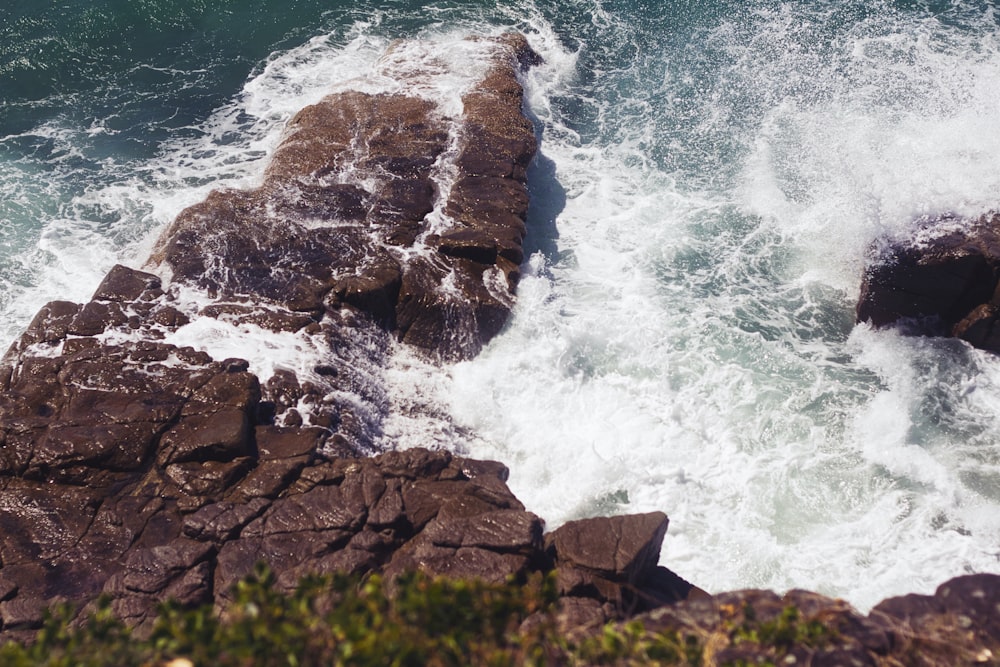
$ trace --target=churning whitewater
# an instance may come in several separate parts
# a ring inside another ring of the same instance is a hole
[[[222,77],[227,52],[193,30],[177,49],[196,53],[165,74],[163,62],[96,65],[93,87],[0,90],[9,118],[0,121],[0,304],[5,342],[12,342],[43,303],[53,298],[85,301],[114,262],[140,266],[162,227],[214,188],[256,186],[289,116],[333,90],[375,86],[376,61],[395,38],[423,38],[454,54],[466,34],[521,30],[546,61],[525,75],[527,102],[541,144],[531,171],[528,250],[513,319],[477,359],[441,368],[400,347],[385,375],[392,412],[382,425],[381,447],[438,446],[509,465],[511,490],[550,527],[583,516],[663,510],[672,518],[660,562],[710,592],[741,588],[806,588],[845,598],[863,610],[889,595],[928,591],[955,574],[1000,570],[1000,359],[954,340],[914,338],[854,325],[854,305],[868,248],[879,239],[907,235],[921,218],[948,212],[973,216],[1000,206],[1000,23],[986,2],[666,3],[577,1],[497,8],[473,3],[393,4],[296,13],[298,24],[267,36],[272,52],[255,60],[248,49],[242,83]],[[254,330],[192,330],[188,343],[224,358],[241,349],[259,373],[302,364],[303,350]],[[26,45],[0,77],[49,76]],[[456,105],[462,83],[423,92]],[[259,18],[239,15],[230,29],[251,28]],[[181,106],[206,81],[219,88]]]

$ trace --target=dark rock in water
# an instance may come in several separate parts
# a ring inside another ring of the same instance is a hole
[[[1000,353],[1000,329],[994,329],[1000,297],[997,290],[1000,279],[1000,215],[990,214],[976,220],[938,219],[909,241],[893,243],[879,251],[864,275],[857,311],[857,320],[882,327],[906,320],[926,333],[959,337],[980,348]]]
[[[517,76],[521,63],[538,61],[522,36],[507,36],[479,42],[492,55],[479,80],[464,96],[462,117],[450,119],[434,101],[414,95],[350,91],[334,94],[298,113],[289,123],[285,138],[274,155],[262,186],[256,190],[213,192],[206,201],[184,211],[160,239],[150,266],[169,267],[174,281],[193,284],[227,300],[272,301],[293,312],[322,314],[347,308],[360,311],[407,343],[448,360],[471,355],[499,331],[509,314],[522,251],[527,206],[526,169],[537,148],[533,128],[521,112],[522,92]],[[428,72],[400,73],[402,84],[428,76]]]
[[[1000,301],[996,296],[990,301],[992,302],[979,305],[953,327],[952,332],[954,336],[965,340],[975,347],[1000,353],[1000,326],[996,326],[1000,318],[1000,305],[994,302]]]

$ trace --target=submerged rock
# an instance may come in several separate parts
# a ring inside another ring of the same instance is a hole
[[[979,348],[1000,353],[1000,327],[996,326],[1000,311],[1000,214],[987,214],[976,220],[945,218],[931,222],[911,240],[889,243],[875,251],[873,260],[864,275],[857,310],[857,322],[870,322],[877,327],[889,326],[902,321],[921,333],[956,336]]]

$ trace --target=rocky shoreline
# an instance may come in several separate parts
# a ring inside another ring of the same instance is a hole
[[[638,617],[649,626],[702,636],[720,663],[774,657],[752,642],[737,646],[727,632],[753,609],[757,619],[777,618],[791,604],[804,619],[820,619],[838,634],[820,648],[803,644],[790,653],[805,664],[920,664],[905,656],[938,656],[925,664],[989,663],[1000,644],[1000,576],[977,575],[948,582],[933,596],[909,596],[883,602],[866,618],[839,601],[795,590],[783,597],[756,590],[710,596],[657,563],[669,520],[663,513],[573,521],[546,535],[543,523],[509,492],[505,466],[423,449],[377,452],[374,444],[389,406],[378,378],[395,340],[441,362],[470,357],[500,331],[510,312],[522,260],[528,198],[525,171],[537,150],[533,127],[523,114],[519,72],[539,61],[522,35],[468,40],[468,52],[458,55],[466,85],[457,114],[424,92],[453,70],[424,45],[400,42],[383,57],[379,76],[394,82],[392,92],[338,91],[294,117],[258,189],[217,192],[183,212],[162,236],[143,270],[115,266],[87,304],[48,303],[2,360],[0,386],[0,639],[30,639],[51,604],[71,601],[85,611],[99,595],[110,596],[113,612],[140,631],[149,624],[160,600],[225,607],[232,585],[266,560],[287,591],[309,572],[383,573],[388,579],[407,571],[501,582],[554,572],[560,597],[560,625],[567,632],[592,632],[607,622]],[[264,335],[291,353],[285,366],[239,357],[216,358],[204,351],[207,338],[224,335],[236,343]]]

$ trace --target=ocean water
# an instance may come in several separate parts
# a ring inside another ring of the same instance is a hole
[[[525,75],[527,107],[541,142],[531,173],[528,255],[514,315],[505,331],[475,360],[441,368],[397,349],[383,378],[392,410],[382,417],[380,447],[434,446],[505,462],[511,469],[510,487],[550,528],[577,517],[662,510],[672,518],[660,562],[711,592],[748,587],[807,588],[846,599],[863,610],[890,595],[921,592],[964,572],[1000,572],[1000,359],[947,339],[912,338],[853,324],[853,309],[867,250],[876,239],[909,234],[919,218],[946,213],[973,216],[1000,206],[1000,19],[988,1],[665,2],[584,0],[428,3],[243,0],[98,0],[88,3],[8,3],[0,12],[0,344],[8,345],[48,299],[86,300],[114,262],[140,267],[158,233],[178,212],[216,188],[256,184],[290,114],[333,89],[367,81],[385,48],[396,38],[421,38],[447,53],[467,34],[522,30],[546,62]],[[295,365],[296,349],[261,340],[256,368]],[[447,86],[432,93],[450,101]]]

